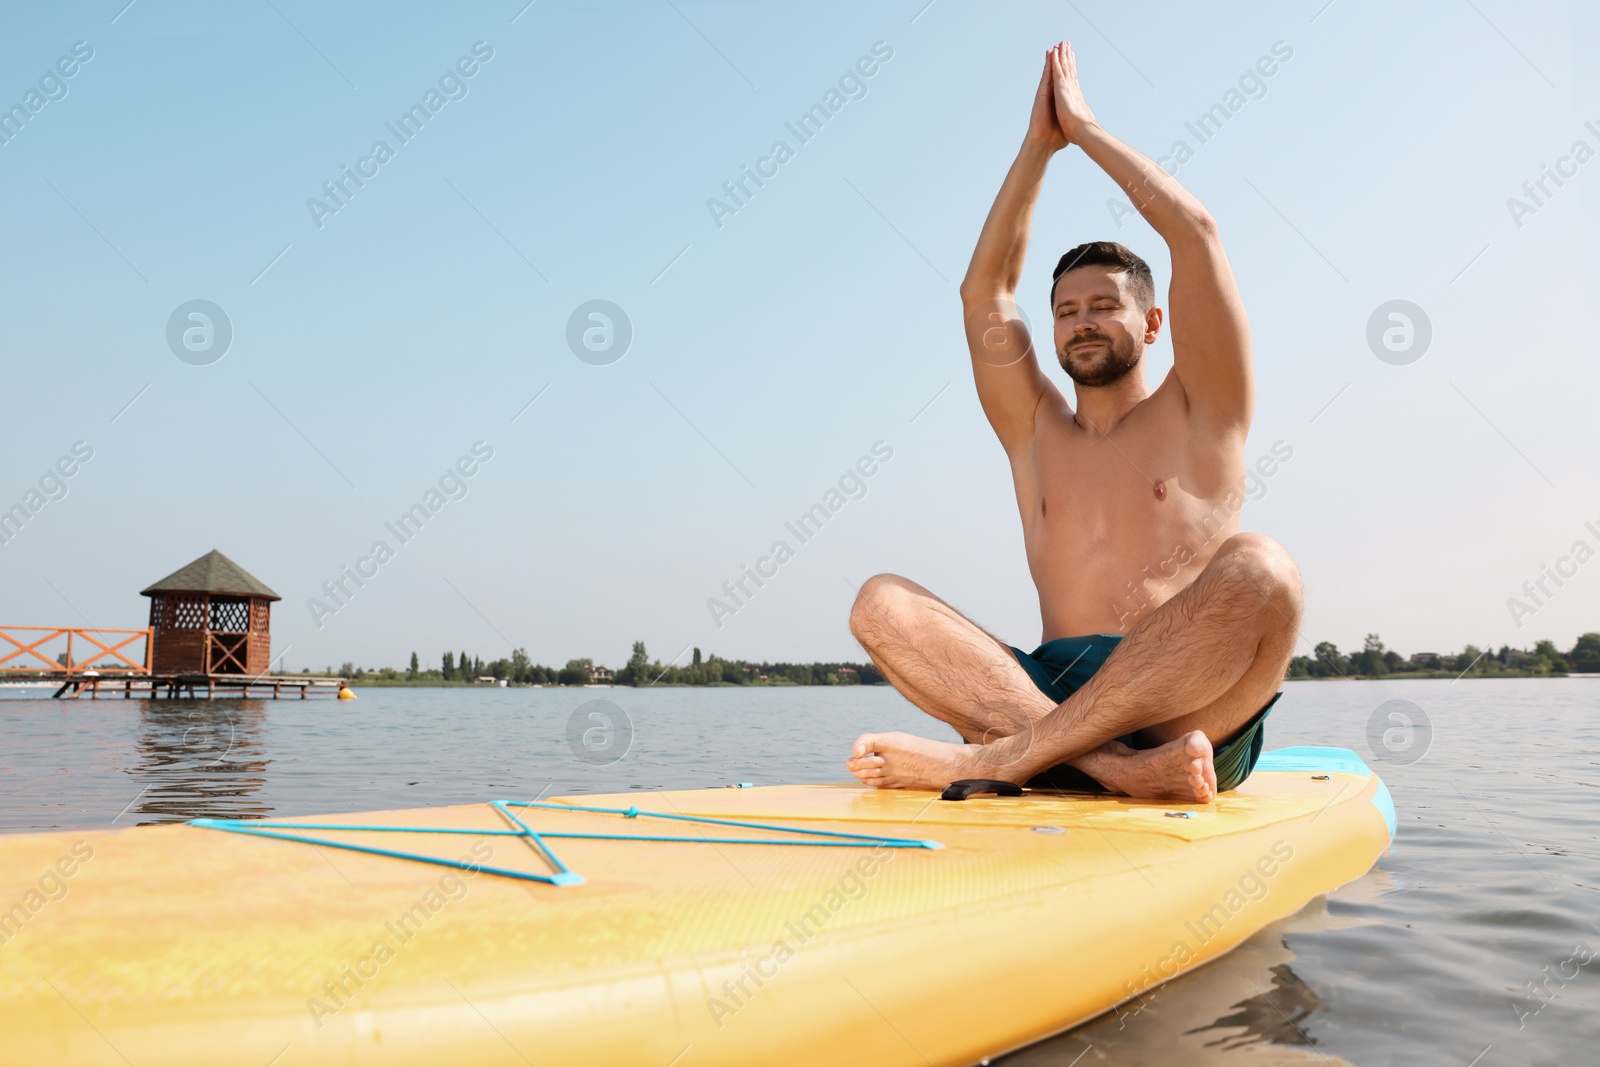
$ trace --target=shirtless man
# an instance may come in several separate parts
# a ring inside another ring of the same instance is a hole
[[[1243,450],[1254,402],[1248,322],[1212,216],[1163,169],[1101,129],[1083,99],[1069,43],[1049,49],[1024,142],[987,218],[960,291],[979,400],[1010,461],[1031,575],[1038,590],[1045,642],[1031,655],[1004,644],[919,585],[897,575],[876,575],[862,586],[851,615],[852,630],[885,677],[917,707],[955,728],[966,745],[895,733],[863,733],[846,765],[862,783],[881,788],[941,789],[954,780],[977,778],[1204,803],[1244,780],[1262,750],[1262,727],[1292,654],[1303,604],[1299,573],[1285,549],[1264,535],[1237,532],[1245,473]],[[1056,267],[1051,296],[1055,356],[1075,387],[1073,405],[1041,368],[1015,302],[1034,204],[1051,156],[1074,144],[1121,186],[1170,248],[1173,369],[1152,393],[1140,358],[1164,325],[1147,264],[1119,244],[1098,242],[1073,248]]]

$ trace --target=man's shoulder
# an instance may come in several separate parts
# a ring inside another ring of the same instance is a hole
[[[1130,411],[1119,426],[1130,435],[1153,435],[1176,439],[1186,438],[1193,424],[1193,413],[1181,382],[1173,371],[1169,371],[1156,388]]]
[[[1248,422],[1219,422],[1194,405],[1175,367],[1164,378],[1160,385],[1140,406],[1147,422],[1206,441],[1215,443],[1220,447],[1241,447],[1249,429]]]

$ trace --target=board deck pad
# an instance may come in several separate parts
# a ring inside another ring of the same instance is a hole
[[[325,1064],[720,1064],[833,1062],[843,1050],[889,1064],[971,1064],[1065,1029],[1227,950],[1255,931],[1368,870],[1391,841],[1392,806],[1381,782],[1348,750],[1298,749],[1207,806],[1043,793],[948,802],[927,791],[878,791],[847,783],[554,798],[519,812],[537,834],[621,834],[542,839],[581,883],[560,885],[492,874],[488,868],[550,876],[552,860],[488,804],[295,818],[286,833],[461,861],[478,871],[189,825],[0,838],[0,1028],[22,1063]],[[790,845],[786,828],[856,835],[849,846]],[[324,829],[359,824],[462,831],[448,834]],[[628,808],[689,818],[662,821],[575,809]],[[898,847],[870,840],[937,843],[938,848]]]

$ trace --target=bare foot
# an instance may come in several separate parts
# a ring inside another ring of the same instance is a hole
[[[927,739],[899,732],[863,734],[854,743],[851,757],[846,762],[847,769],[864,784],[880,788],[942,790],[952,782],[964,778],[997,777],[993,768],[982,763],[980,754],[988,746],[955,744]]]
[[[846,768],[864,784],[880,788],[943,790],[949,783],[966,778],[986,778],[1021,782],[1021,778],[1008,770],[1017,764],[1005,754],[1012,751],[1007,737],[992,745],[952,744],[898,732],[865,734],[857,738]],[[1072,762],[1110,790],[1136,798],[1209,803],[1217,794],[1212,745],[1204,733],[1196,730],[1156,748],[1140,750],[1112,741]]]
[[[1215,798],[1217,791],[1212,745],[1204,733],[1198,729],[1156,748],[1137,750],[1118,742],[1110,742],[1073,763],[1111,791],[1137,798],[1207,803]]]

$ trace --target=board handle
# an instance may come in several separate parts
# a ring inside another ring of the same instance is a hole
[[[975,794],[992,792],[1000,796],[1019,797],[1023,795],[1022,788],[1016,784],[999,780],[985,779],[966,779],[953,782],[943,790],[939,799],[947,801],[964,801]]]

